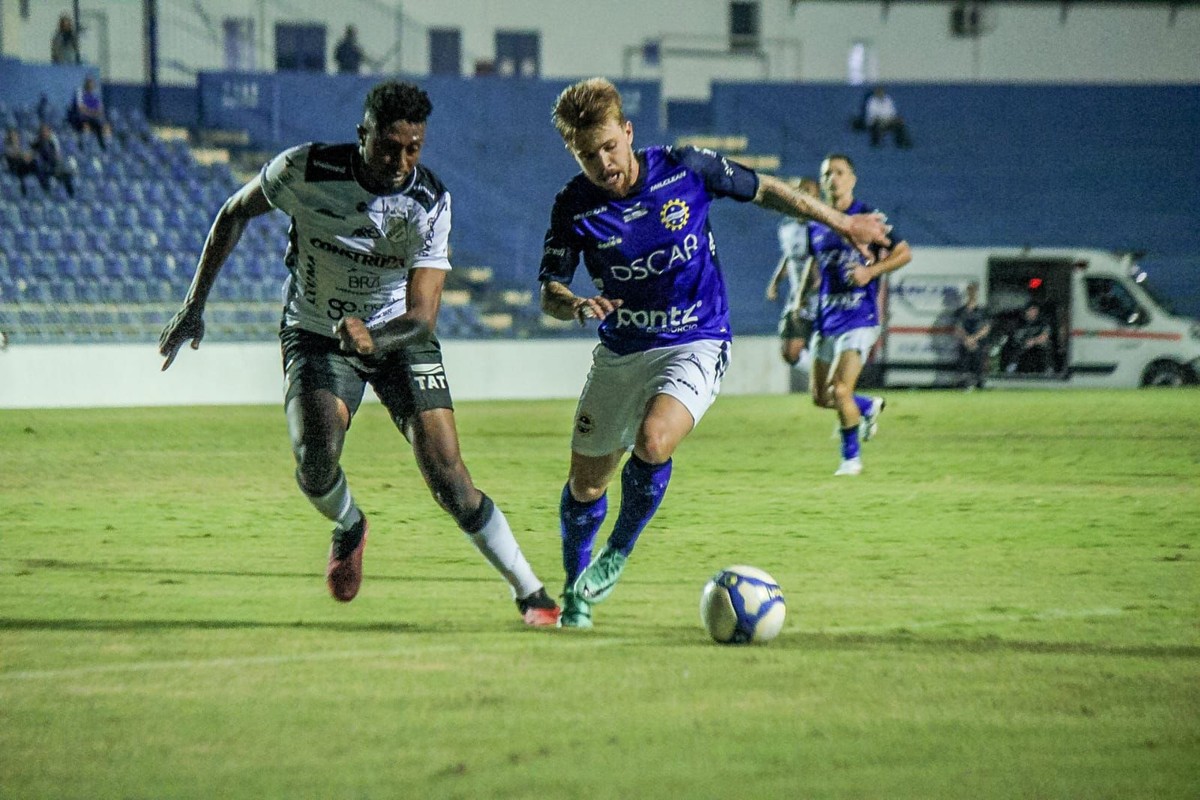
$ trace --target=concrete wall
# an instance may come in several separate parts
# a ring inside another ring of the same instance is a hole
[[[39,345],[11,346],[0,352],[0,408],[97,407],[215,404],[271,404],[281,402],[283,381],[278,345],[269,343],[225,344],[207,343],[195,351],[184,349],[168,372],[162,372],[155,345]],[[588,339],[561,341],[489,341],[451,340],[443,343],[445,360],[456,400],[575,398],[583,386],[595,341]],[[735,343],[732,362],[721,391],[732,394],[786,393],[790,375],[778,357],[775,337],[743,337]]]
[[[268,2],[264,0],[163,0],[160,4],[161,79],[164,83],[191,84],[197,71],[224,69],[221,24],[226,17],[251,18],[258,40],[258,69],[274,69],[274,23],[301,21],[326,24],[330,52],[348,22],[356,24],[365,50],[379,62],[379,71],[421,75],[428,71],[428,34],[433,27],[461,29],[463,73],[472,74],[475,62],[492,58],[497,30],[540,32],[542,75],[556,79],[591,74],[661,80],[666,98],[705,98],[712,79],[845,81],[849,48],[854,41],[866,41],[874,51],[880,80],[896,82],[927,81],[1146,83],[1200,82],[1200,7],[1160,4],[986,2],[983,35],[973,40],[950,36],[950,2],[856,2],[761,0],[762,57],[728,54],[728,0],[462,0],[369,0]],[[145,80],[141,0],[80,0],[81,11],[92,30],[84,40],[84,54],[100,65],[107,81]],[[26,20],[11,12],[20,0],[0,0],[5,54],[45,62],[57,16],[72,4],[34,1]],[[658,65],[644,63],[640,54],[646,40],[660,40],[663,57]]]

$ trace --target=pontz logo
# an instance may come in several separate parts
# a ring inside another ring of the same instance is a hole
[[[681,199],[672,199],[664,204],[660,213],[660,221],[668,230],[677,231],[683,229],[690,219],[690,210],[687,204]]]

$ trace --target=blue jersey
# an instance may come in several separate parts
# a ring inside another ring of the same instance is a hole
[[[827,226],[815,221],[809,224],[809,243],[811,252],[820,275],[819,302],[815,328],[824,336],[835,336],[857,328],[880,326],[878,303],[879,280],[875,279],[860,287],[853,284],[851,277],[855,266],[866,263],[856,248]],[[856,199],[844,212],[850,215],[877,212]],[[904,240],[894,227],[889,235],[894,245]],[[880,247],[873,246],[872,250],[877,258]]]
[[[641,168],[638,180],[627,198],[613,198],[579,173],[555,197],[538,280],[570,284],[581,256],[592,282],[605,297],[622,300],[622,306],[603,320],[599,327],[600,341],[619,355],[706,339],[727,340],[731,338],[727,294],[708,219],[709,206],[715,197],[729,197],[745,202],[753,199],[759,186],[756,173],[711,151],[692,148],[651,147],[636,153]]]

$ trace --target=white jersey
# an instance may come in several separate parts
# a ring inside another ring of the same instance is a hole
[[[785,309],[789,311],[797,310],[806,276],[806,267],[810,254],[807,223],[791,219],[779,225],[778,236],[782,258],[786,258],[786,272],[789,284],[789,291]]]
[[[344,316],[364,318],[369,328],[376,328],[405,312],[408,271],[414,268],[451,269],[447,255],[451,216],[449,193],[432,172],[419,164],[403,190],[379,196],[364,189],[354,176],[356,146],[352,144],[323,145],[310,143],[289,149],[265,164],[261,174],[261,185],[269,202],[292,217],[286,261],[290,273],[286,286],[284,325],[332,337],[335,324]]]

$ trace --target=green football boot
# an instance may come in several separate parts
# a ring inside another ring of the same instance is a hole
[[[599,603],[610,595],[625,567],[627,556],[611,546],[606,545],[588,567],[579,576],[571,589],[588,603]]]
[[[559,627],[566,628],[589,629],[593,627],[591,611],[591,604],[585,601],[569,587],[564,588],[562,609],[559,619]]]

